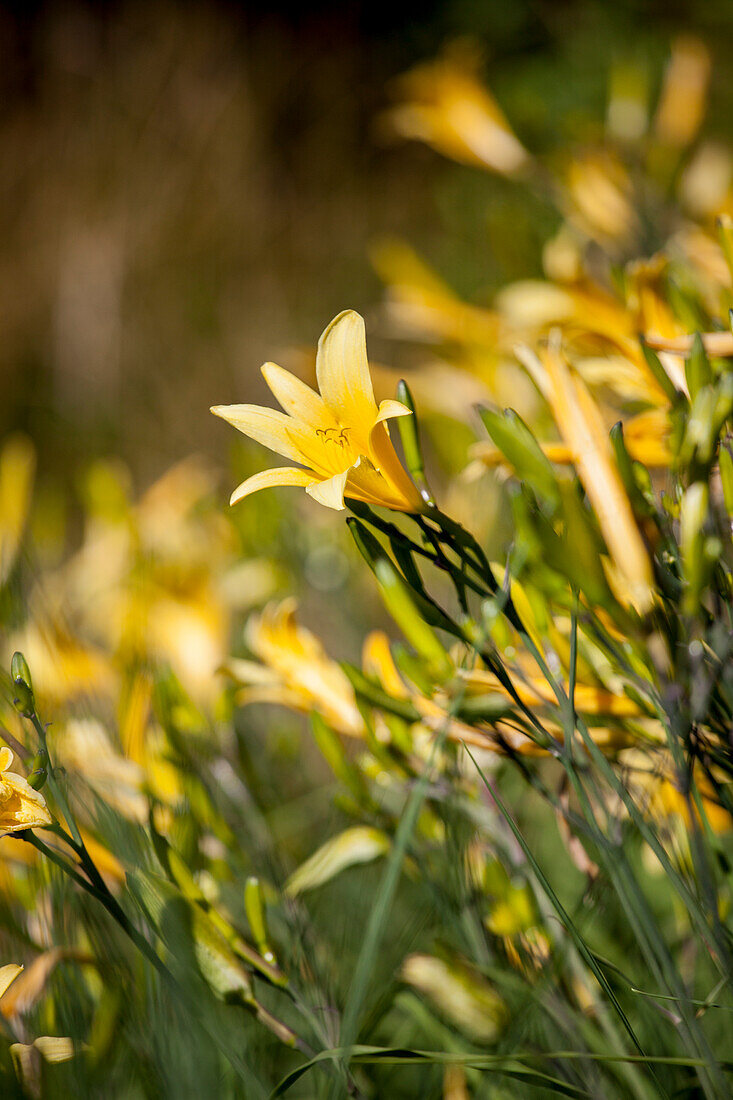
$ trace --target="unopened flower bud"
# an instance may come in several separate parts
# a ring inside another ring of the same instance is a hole
[[[48,773],[48,754],[44,751],[40,751],[33,759],[30,772],[27,779],[29,785],[34,789],[38,791],[42,788],[46,781]]]
[[[245,909],[250,926],[260,952],[267,962],[275,962],[275,957],[268,943],[268,936],[266,912],[262,888],[259,879],[253,875],[246,879],[244,897]]]
[[[14,681],[22,680],[32,692],[33,688],[30,670],[24,656],[20,651],[16,651],[11,660],[11,675]]]
[[[22,653],[14,652],[11,662],[11,676],[13,681],[14,693],[13,703],[19,713],[26,717],[31,717],[35,710],[35,702],[30,671],[27,663]]]

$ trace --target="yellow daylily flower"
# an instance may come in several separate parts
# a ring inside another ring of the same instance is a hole
[[[67,1061],[73,1058],[78,1051],[86,1048],[67,1036],[39,1036],[31,1043],[14,1042],[10,1045],[9,1050],[16,1074],[26,1093],[31,1096],[40,1095],[39,1081],[41,1074],[40,1064],[41,1060],[51,1065]]]
[[[662,817],[680,817],[688,829],[692,829],[692,816],[700,820],[700,812],[692,802],[693,810],[691,814],[688,802],[673,779],[669,777],[660,777],[652,788],[649,809]],[[700,769],[696,769],[696,781],[701,797],[703,812],[713,832],[719,835],[730,832],[733,825],[730,813],[718,800],[708,779],[702,774]]]
[[[342,511],[345,496],[370,504],[411,513],[423,511],[423,499],[402,467],[392,444],[386,424],[387,419],[410,414],[410,409],[396,400],[386,400],[376,407],[367,358],[364,320],[351,309],[338,314],[319,339],[316,361],[319,394],[276,363],[265,363],[261,372],[284,412],[253,405],[214,406],[211,411],[251,438],[306,468],[288,467],[261,471],[243,482],[231,495],[231,505],[262,488],[285,485],[304,487],[311,498],[328,507]]]
[[[35,1007],[43,995],[51,975],[57,965],[65,959],[74,957],[75,952],[61,947],[54,947],[45,951],[34,959],[26,969],[22,966],[14,968],[17,972],[6,985],[0,998],[0,1015],[7,1020],[25,1014]],[[3,970],[11,971],[11,967],[4,967]]]
[[[458,720],[449,713],[450,700],[441,696],[436,700],[425,696],[396,666],[391,650],[389,638],[383,631],[375,630],[368,635],[363,645],[362,662],[364,672],[369,676],[377,679],[388,695],[395,699],[405,699],[410,701],[420,716],[420,721],[413,729],[418,730],[420,726],[432,733],[439,732],[444,733],[447,740],[457,743],[469,744],[477,748],[492,750],[496,747],[489,732]]]
[[[5,746],[0,749],[0,833],[10,833],[32,828],[46,826],[52,824],[52,818],[47,808],[44,797],[30,786],[25,778],[8,770],[13,760],[13,754],[10,748]]]

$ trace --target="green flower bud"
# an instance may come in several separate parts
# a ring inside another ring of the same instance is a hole
[[[409,388],[404,380],[400,380],[397,389],[397,396],[399,401],[412,411],[412,416],[403,416],[397,419],[397,425],[400,435],[407,467],[423,498],[429,505],[434,505],[435,501],[427,482],[421,445],[419,435],[419,427],[413,399]]]
[[[245,911],[258,948],[264,959],[269,962],[275,962],[275,957],[269,945],[266,914],[262,888],[258,878],[251,876],[246,879],[244,897]]]
[[[27,780],[30,786],[36,790],[40,790],[44,785],[48,775],[47,769],[48,765],[48,754],[44,751],[40,751],[33,759],[31,766],[31,770]]]
[[[13,655],[11,662],[11,675],[14,687],[14,693],[13,704],[20,714],[26,717],[31,717],[35,711],[35,702],[30,671],[22,653],[16,651]]]
[[[31,676],[29,667],[22,653],[17,650],[13,655],[11,662],[11,675],[16,684],[19,680],[23,681],[32,694],[33,689]]]

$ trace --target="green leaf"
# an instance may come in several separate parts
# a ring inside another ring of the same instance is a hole
[[[395,715],[410,723],[419,722],[420,714],[409,700],[391,697],[379,684],[369,678],[359,669],[345,662],[340,665],[351,682],[357,695],[369,705],[373,707]]]
[[[693,337],[692,345],[690,354],[685,361],[685,375],[691,399],[694,400],[701,389],[713,383],[713,374],[700,333],[696,332]]]
[[[199,907],[191,903],[166,879],[151,872],[140,870],[128,873],[128,884],[135,899],[173,955],[188,966],[193,959],[201,974],[215,994],[222,999],[238,996],[247,1004],[254,1004],[250,974],[234,953],[228,942]]]
[[[644,495],[639,482],[651,485],[648,471],[641,463],[633,462],[626,448],[624,437],[623,423],[619,420],[611,429],[609,435],[613,448],[617,466],[625,489],[635,514],[640,517],[650,517],[656,514],[653,503]]]
[[[579,1061],[592,1061],[601,1064],[625,1063],[667,1066],[694,1069],[704,1065],[703,1060],[688,1057],[602,1054],[584,1051],[532,1051],[501,1054],[460,1053],[402,1048],[390,1048],[362,1045],[356,1045],[351,1050],[353,1061],[360,1064],[425,1065],[456,1065],[514,1077],[567,1095],[595,1100],[594,1096],[582,1088],[524,1064],[531,1061],[546,1060],[557,1063]],[[323,1063],[340,1059],[346,1052],[342,1047],[322,1051],[314,1057],[288,1074],[271,1094],[271,1100],[283,1095],[309,1070]],[[726,1070],[733,1069],[733,1062],[726,1060],[720,1064]]]
[[[532,488],[538,497],[546,502],[552,507],[556,507],[560,498],[559,490],[554,470],[528,426],[514,410],[508,409],[502,414],[482,407],[480,414],[489,435],[494,443],[517,473],[518,477]]]
[[[719,453],[719,466],[725,506],[729,516],[733,516],[733,458],[727,446],[721,445]]]
[[[674,384],[667,373],[655,351],[648,347],[643,338],[644,337],[640,337],[640,344],[642,352],[648,367],[656,381],[672,405],[676,404],[678,397],[678,391]]]
[[[507,700],[506,696],[496,693],[466,696],[461,700],[456,709],[456,717],[471,722],[483,721],[494,722],[506,717],[515,712],[513,704]]]
[[[377,566],[384,561],[407,588],[408,581],[396,572],[384,547],[360,520],[350,517],[346,521],[359,550],[372,571],[377,575]],[[435,602],[421,592],[412,589],[410,598],[419,610],[422,620],[427,624],[444,630],[456,637],[462,637],[461,633]]]
[[[439,679],[444,679],[452,674],[453,666],[442,644],[430,626],[425,622],[407,585],[388,560],[383,558],[376,563],[375,573],[379,583],[385,606],[409,642],[425,661],[435,677]]]

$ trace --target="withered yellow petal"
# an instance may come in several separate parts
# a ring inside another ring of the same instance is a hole
[[[341,313],[330,323],[319,340],[316,362],[318,384],[321,395],[333,414],[342,425],[358,428],[365,427],[375,419],[377,411],[367,359],[365,325],[362,317],[352,309]]]
[[[37,956],[20,978],[14,980],[10,989],[2,998],[0,1005],[0,1012],[6,1019],[25,1013],[35,1006],[44,992],[51,973],[67,954],[64,948],[54,947]]]
[[[77,1049],[73,1039],[69,1037],[41,1036],[34,1040],[32,1045],[39,1051],[46,1062],[54,1064],[67,1061],[74,1057]]]
[[[283,467],[270,469],[258,472],[247,479],[234,490],[230,499],[230,505],[234,505],[249,495],[265,488],[284,486],[308,487],[316,480],[310,471],[294,467]]]
[[[0,998],[4,993],[23,970],[23,966],[16,964],[6,964],[0,968]]]
[[[330,839],[300,866],[290,877],[286,885],[286,893],[291,897],[329,881],[347,867],[371,861],[389,851],[390,843],[388,836],[375,828],[367,826],[355,826]]]

